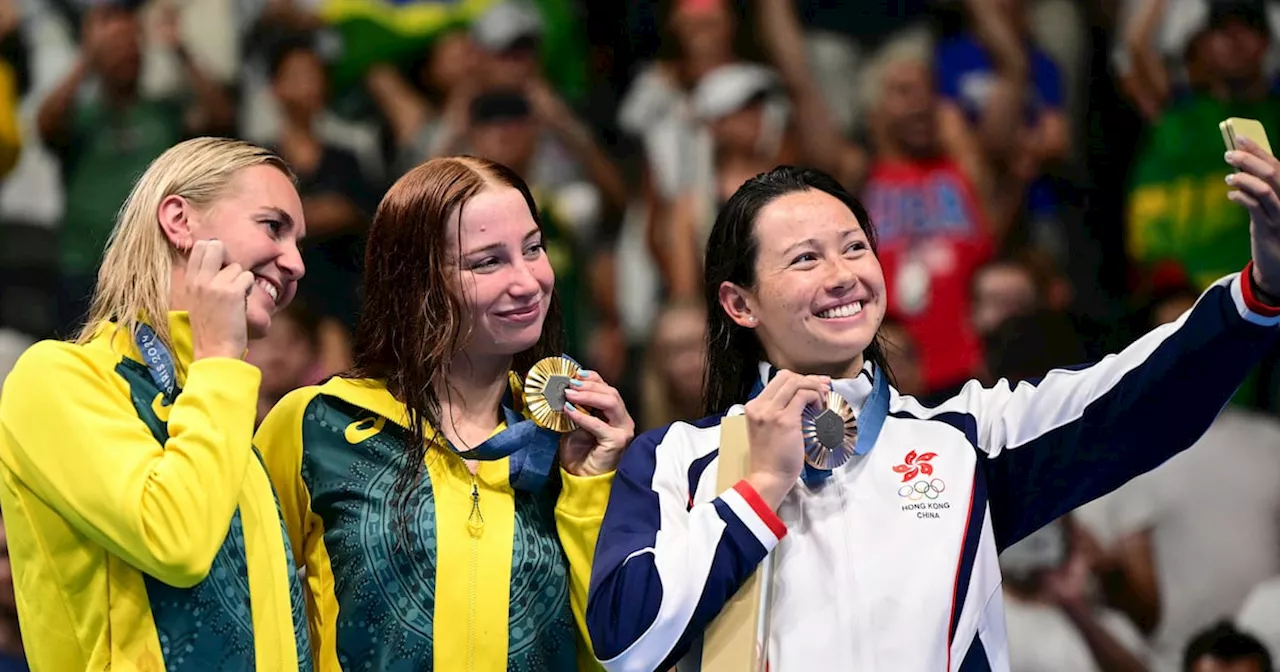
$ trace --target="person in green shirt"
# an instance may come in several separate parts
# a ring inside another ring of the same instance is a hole
[[[135,0],[110,0],[88,9],[83,20],[80,50],[69,72],[42,103],[37,114],[37,129],[42,141],[59,157],[64,191],[64,208],[59,239],[58,332],[66,336],[84,316],[94,285],[100,259],[117,214],[135,179],[166,149],[189,137],[226,132],[234,122],[234,110],[222,87],[204,75],[182,46],[176,14],[167,11],[158,23],[156,42],[173,51],[184,65],[186,78],[195,94],[193,101],[147,97],[140,91],[142,26]]]

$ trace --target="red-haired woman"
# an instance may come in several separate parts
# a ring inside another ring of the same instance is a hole
[[[560,354],[561,323],[535,203],[524,181],[503,166],[464,156],[429,161],[406,174],[386,194],[371,225],[367,248],[364,307],[355,338],[354,372],[286,396],[264,421],[256,438],[277,488],[298,564],[304,564],[312,598],[309,616],[318,669],[566,670],[594,666],[582,621],[590,565],[616,465],[635,428],[618,392],[590,371],[579,372],[567,390],[565,412],[580,428],[559,437],[532,424],[523,410],[521,378],[539,359]]]

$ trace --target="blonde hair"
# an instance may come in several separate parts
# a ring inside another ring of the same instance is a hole
[[[143,320],[147,320],[163,343],[172,348],[166,316],[169,310],[171,282],[175,246],[169,241],[160,225],[158,213],[161,202],[170,196],[180,196],[203,212],[225,194],[234,178],[241,170],[258,165],[268,165],[278,169],[295,182],[296,178],[284,160],[269,150],[246,142],[222,138],[203,137],[188,140],[173,146],[155,159],[137,181],[121,207],[106,246],[88,316],[76,339],[77,343],[84,344],[92,338],[102,322],[112,320],[132,334]]]
[[[877,50],[863,70],[857,90],[859,102],[862,109],[870,112],[874,110],[883,94],[885,76],[888,70],[897,64],[905,62],[932,67],[934,42],[931,35],[927,29],[917,28],[907,28],[896,34]]]

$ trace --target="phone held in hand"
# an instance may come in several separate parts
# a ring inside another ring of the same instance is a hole
[[[1269,154],[1273,154],[1265,129],[1259,120],[1233,117],[1222,121],[1219,125],[1227,150],[1239,149],[1237,142],[1241,138],[1247,138],[1262,148]]]

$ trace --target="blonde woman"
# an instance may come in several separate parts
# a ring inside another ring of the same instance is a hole
[[[19,360],[0,394],[0,488],[24,644],[34,670],[311,670],[301,589],[270,483],[252,444],[260,372],[242,360],[248,341],[265,334],[274,314],[292,298],[303,269],[296,242],[304,234],[303,209],[289,167],[269,151],[237,141],[200,138],[173,147],[149,165],[124,204],[106,250],[88,320],[75,343],[45,341],[32,346]]]

